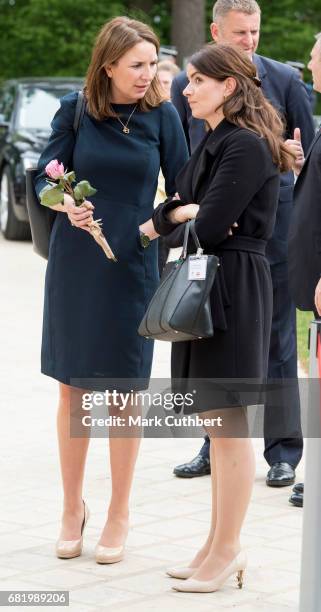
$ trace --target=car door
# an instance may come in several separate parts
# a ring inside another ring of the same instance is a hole
[[[7,157],[8,153],[8,146],[10,138],[10,129],[12,121],[12,117],[14,108],[14,104],[16,91],[15,85],[11,83],[9,84],[4,84],[0,91],[0,168],[2,169]]]

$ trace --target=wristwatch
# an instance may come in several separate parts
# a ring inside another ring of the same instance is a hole
[[[150,244],[151,240],[150,239],[146,234],[141,231],[140,232],[140,238],[141,246],[144,248],[148,248]]]

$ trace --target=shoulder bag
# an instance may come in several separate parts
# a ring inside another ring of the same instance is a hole
[[[53,210],[46,206],[42,205],[39,201],[35,188],[34,182],[36,177],[39,172],[38,168],[33,167],[26,170],[26,199],[34,251],[45,259],[48,259],[50,235],[55,218],[57,213]],[[79,90],[76,106],[73,127],[74,133],[76,138],[86,107],[86,101],[83,92]]]

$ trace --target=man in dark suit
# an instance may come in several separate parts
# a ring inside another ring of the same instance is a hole
[[[314,126],[307,94],[303,83],[294,69],[276,61],[256,54],[260,31],[260,8],[255,0],[218,0],[213,6],[213,22],[211,26],[211,34],[214,41],[233,44],[243,49],[250,57],[256,66],[264,94],[283,116],[286,122],[285,135],[287,139],[293,138],[294,130],[300,128],[303,147],[306,151],[314,136]],[[267,254],[271,267],[274,303],[269,358],[269,379],[297,379],[296,318],[295,306],[290,297],[288,287],[287,242],[288,229],[293,203],[293,172],[282,174],[279,202],[274,233],[267,247]],[[287,486],[293,484],[295,479],[295,469],[301,458],[303,445],[300,418],[300,405],[298,385],[295,385],[276,409],[267,402],[265,406],[264,423],[265,447],[264,456],[270,467],[266,481],[269,486]],[[172,100],[179,113],[191,153],[196,148],[205,133],[204,123],[192,117],[188,103],[182,92],[187,84],[186,72],[182,72],[174,79],[172,87]],[[207,436],[199,454],[190,462],[177,466],[174,470],[174,474],[181,477],[194,477],[210,473],[209,448],[209,440]],[[277,423],[286,423],[287,427],[282,436],[273,434]]]
[[[321,131],[320,126],[306,155],[303,167],[296,170],[299,175],[294,189],[294,207],[289,232],[289,279],[290,291],[297,307],[304,311],[313,311],[316,318],[321,318]],[[316,37],[316,42],[311,53],[311,59],[308,66],[312,73],[314,90],[321,93],[321,32]],[[295,488],[290,498],[291,503],[297,506],[303,506],[303,483],[299,483]]]

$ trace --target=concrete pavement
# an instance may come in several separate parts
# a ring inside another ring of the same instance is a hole
[[[131,529],[128,539],[128,550],[124,561],[110,566],[97,565],[93,559],[93,552],[104,522],[110,488],[110,473],[107,457],[108,439],[93,439],[90,446],[84,494],[92,513],[85,534],[83,556],[72,560],[59,560],[54,557],[54,545],[58,532],[62,501],[55,429],[57,387],[56,382],[39,374],[39,355],[45,262],[33,253],[30,243],[9,243],[0,238],[0,310],[1,332],[0,354],[1,412],[1,482],[0,565],[1,590],[47,590],[64,589],[70,591],[70,605],[68,609],[87,612],[117,609],[128,612],[188,611],[233,610],[237,607],[242,612],[253,612],[259,609],[270,612],[294,611],[298,609],[301,529],[302,511],[289,505],[288,500],[291,488],[272,489],[265,486],[267,466],[262,456],[263,441],[255,440],[257,472],[253,498],[244,528],[242,541],[248,552],[249,562],[243,590],[238,590],[232,578],[220,592],[209,594],[184,594],[171,591],[172,580],[163,572],[167,566],[190,560],[206,536],[210,517],[210,477],[187,480],[175,478],[171,473],[175,464],[192,458],[200,447],[200,440],[143,439],[132,495]],[[169,375],[169,346],[165,342],[156,346],[153,374],[164,378]],[[303,461],[297,471],[297,481],[303,481]]]

